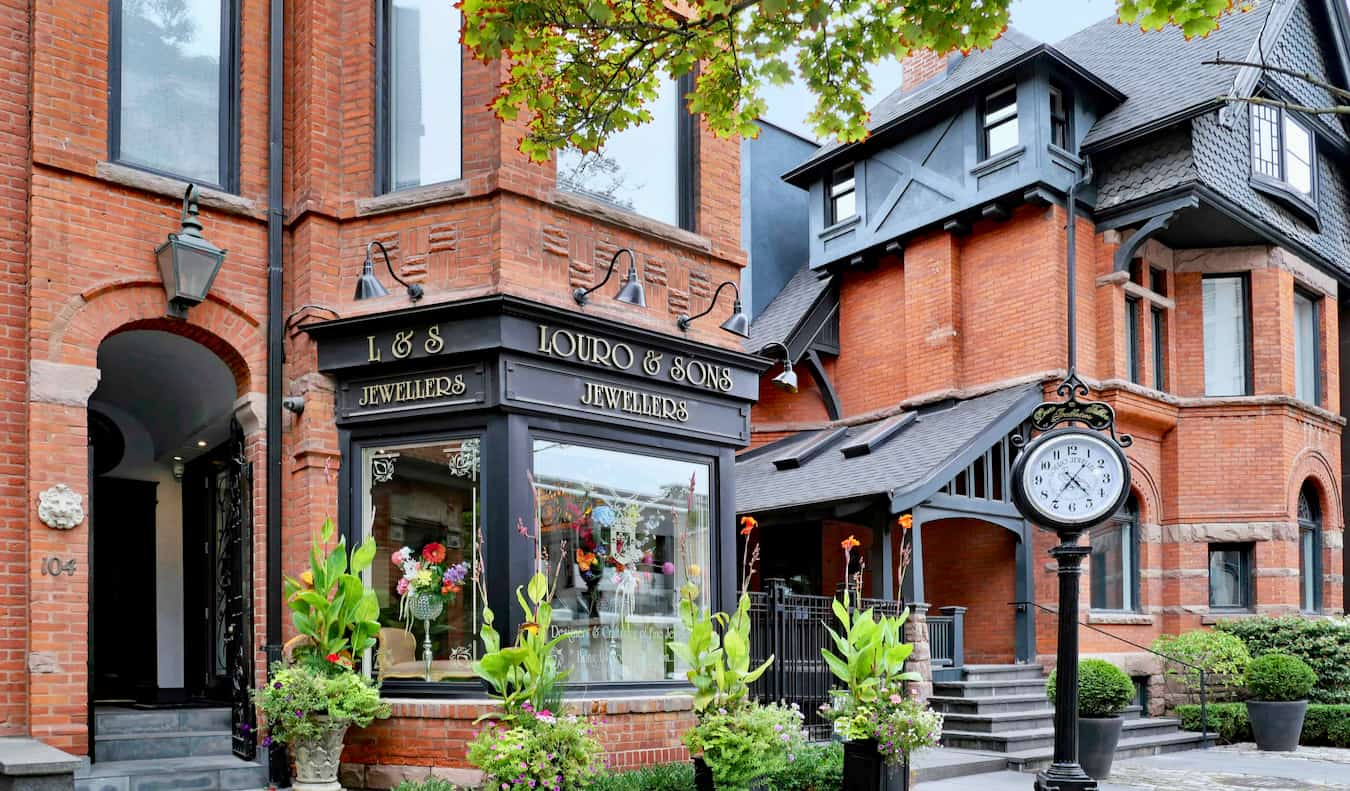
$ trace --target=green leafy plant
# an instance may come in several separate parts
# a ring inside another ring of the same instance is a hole
[[[272,666],[272,678],[266,686],[253,692],[253,697],[269,727],[266,742],[295,743],[320,738],[331,732],[352,726],[365,727],[376,719],[390,716],[390,707],[380,699],[378,689],[366,678],[354,672],[331,673],[318,670],[308,664],[288,667],[278,663]]]
[[[672,641],[668,644],[671,650],[687,667],[686,676],[694,688],[694,709],[699,714],[715,708],[737,708],[748,699],[750,685],[764,674],[773,661],[772,655],[756,668],[751,668],[750,647],[750,597],[743,591],[733,614],[712,613],[698,604],[698,587],[692,582],[683,585],[678,612],[687,635],[685,641]]]
[[[568,671],[559,669],[552,651],[564,640],[576,637],[581,632],[571,631],[548,638],[552,617],[547,577],[541,572],[534,575],[527,586],[517,588],[517,598],[525,618],[514,645],[504,647],[494,624],[494,614],[490,608],[483,607],[480,637],[485,647],[482,657],[473,664],[474,673],[489,684],[492,696],[500,701],[503,713],[484,715],[478,719],[498,718],[510,721],[520,714],[522,706],[527,703],[536,711],[551,710],[557,706]]]
[[[900,687],[903,681],[922,681],[920,674],[904,670],[904,664],[913,650],[913,646],[902,641],[902,627],[909,614],[908,607],[897,617],[876,617],[872,608],[859,612],[850,609],[851,588],[860,585],[861,574],[851,585],[847,579],[842,602],[836,599],[832,603],[833,612],[840,625],[842,634],[826,627],[839,653],[822,648],[822,656],[833,675],[847,686],[851,699],[861,704],[876,702],[881,688],[892,690]],[[852,535],[840,543],[844,556],[844,568],[848,570],[852,549],[860,544]]]
[[[764,777],[764,787],[780,791],[837,791],[843,784],[843,754],[842,745],[836,743],[808,744],[796,754],[796,759],[778,771]]]
[[[1350,705],[1340,704],[1310,704],[1306,712],[1300,742],[1305,745],[1350,748]],[[1241,703],[1219,703],[1207,705],[1206,710],[1209,731],[1227,743],[1248,742],[1253,740],[1245,705]],[[1175,712],[1180,721],[1183,730],[1201,732],[1200,706],[1193,704],[1184,704],[1176,707]]]
[[[1082,659],[1078,666],[1078,710],[1080,716],[1094,718],[1114,716],[1126,708],[1134,700],[1135,694],[1133,683],[1126,673],[1109,662],[1101,659]],[[1047,682],[1047,697],[1054,702],[1057,686],[1057,670],[1051,672]]]
[[[373,646],[379,629],[379,606],[376,594],[363,583],[360,574],[370,567],[376,552],[374,537],[368,537],[349,557],[344,537],[339,537],[334,545],[335,524],[326,518],[309,552],[310,569],[296,578],[286,577],[283,589],[297,632],[309,638],[309,644],[296,650],[297,659],[325,672],[354,667],[354,659]]]
[[[451,783],[443,778],[431,777],[419,780],[404,780],[394,787],[392,791],[467,791],[459,786]]]
[[[796,759],[796,753],[806,744],[802,728],[803,717],[795,706],[746,704],[733,710],[721,708],[703,713],[696,726],[685,732],[683,739],[692,754],[702,756],[711,770],[716,787],[721,791],[744,791],[754,781],[778,771]]]
[[[1193,700],[1198,699],[1200,684],[1200,668],[1204,669],[1211,700],[1215,700],[1215,691],[1222,692],[1225,688],[1232,689],[1239,685],[1252,657],[1245,644],[1231,634],[1203,629],[1197,629],[1175,636],[1162,634],[1152,642],[1152,649],[1160,654],[1180,660],[1194,667],[1186,667],[1176,662],[1164,661],[1164,671],[1167,676],[1177,682]]]
[[[593,791],[687,791],[695,786],[694,772],[692,764],[688,762],[657,764],[629,771],[613,773],[601,777],[593,786]]]
[[[1311,619],[1297,616],[1259,617],[1222,621],[1214,627],[1216,631],[1232,635],[1243,642],[1253,657],[1275,652],[1299,657],[1313,670],[1319,680],[1309,694],[1310,702],[1329,704],[1350,703],[1350,618]]]
[[[850,697],[840,710],[831,710],[822,706],[822,716],[834,720],[836,733],[847,741],[870,739],[877,741],[879,752],[889,765],[900,765],[907,756],[920,749],[935,747],[940,743],[943,725],[943,716],[904,694],[902,688],[881,687],[875,701],[860,703]]]
[[[1296,701],[1306,699],[1317,680],[1313,671],[1299,658],[1286,654],[1270,653],[1256,658],[1246,668],[1245,685],[1252,699],[1260,701]]]
[[[587,719],[571,714],[558,714],[545,710],[536,710],[526,700],[517,715],[504,726],[492,725],[481,730],[469,747],[468,760],[484,772],[485,788],[504,791],[538,791],[542,789],[576,790],[592,788],[603,768],[603,750],[593,734],[592,726]]]

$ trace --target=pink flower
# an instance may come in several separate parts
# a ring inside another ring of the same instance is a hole
[[[663,564],[662,569],[662,573],[665,575],[670,576],[674,575],[675,571],[675,566],[672,562],[668,561]]]
[[[407,594],[409,586],[409,580],[405,577],[398,581],[396,590],[399,595],[402,596]]]
[[[902,703],[903,699],[901,695],[897,694],[893,694],[889,697],[890,703],[897,705]]]

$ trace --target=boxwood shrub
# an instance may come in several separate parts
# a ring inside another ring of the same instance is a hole
[[[1107,717],[1115,715],[1130,705],[1135,696],[1133,683],[1127,674],[1106,660],[1098,659],[1084,659],[1079,662],[1078,701],[1079,715],[1085,717]],[[1056,681],[1057,671],[1052,671],[1047,681],[1047,696],[1053,702],[1056,696]]]
[[[809,745],[797,754],[795,760],[780,771],[762,779],[755,787],[775,791],[836,791],[842,784],[843,762],[842,746],[837,743]],[[695,787],[692,761],[648,766],[638,769],[610,774],[599,779],[592,787],[593,791],[687,791]]]
[[[1317,676],[1317,682],[1309,694],[1312,703],[1350,703],[1350,618],[1312,619],[1296,616],[1278,618],[1262,617],[1219,622],[1215,628],[1220,632],[1233,635],[1244,642],[1252,656],[1274,653],[1289,654],[1302,659]]]
[[[1250,663],[1246,671],[1245,685],[1252,700],[1280,702],[1305,700],[1316,682],[1316,676],[1306,663],[1297,657],[1286,654],[1270,653],[1258,657]]]
[[[652,765],[629,771],[612,773],[601,777],[592,787],[593,791],[687,791],[694,788],[694,774],[692,762],[686,762]]]
[[[1350,705],[1309,704],[1299,743],[1310,746],[1326,746],[1350,748]],[[1246,706],[1242,703],[1214,703],[1207,706],[1207,716],[1210,732],[1223,742],[1249,742],[1253,740],[1247,716]],[[1201,732],[1200,706],[1192,704],[1176,706],[1176,715],[1180,719],[1182,730]]]

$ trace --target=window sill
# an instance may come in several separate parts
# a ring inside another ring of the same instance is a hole
[[[1253,189],[1278,202],[1298,215],[1312,226],[1314,231],[1320,232],[1320,223],[1315,190],[1313,195],[1305,195],[1295,190],[1288,184],[1282,181],[1265,176],[1253,174],[1248,181]]]
[[[628,228],[709,254],[713,247],[711,239],[688,230],[598,201],[561,190],[556,188],[551,194],[551,202],[559,207]]]
[[[357,218],[410,209],[462,199],[469,196],[469,185],[467,179],[461,179],[399,190],[381,195],[355,200],[355,211]]]
[[[822,240],[827,241],[848,232],[861,223],[861,215],[855,214],[850,217],[826,227],[821,230],[817,235]]]
[[[972,176],[979,177],[984,176],[1013,164],[1025,154],[1026,149],[1025,145],[1018,145],[987,158],[973,166],[969,171]]]
[[[103,161],[96,164],[95,178],[121,186],[144,191],[181,201],[189,182],[138,168],[110,161]],[[204,206],[232,214],[259,219],[266,219],[265,211],[254,201],[244,197],[212,188],[198,186],[199,203]]]
[[[1088,624],[1143,625],[1150,625],[1154,624],[1153,616],[1143,613],[1128,611],[1098,610],[1089,610],[1087,617]]]
[[[1246,620],[1261,617],[1257,612],[1247,609],[1235,609],[1231,610],[1213,610],[1209,613],[1201,616],[1201,625],[1214,625],[1226,621]]]

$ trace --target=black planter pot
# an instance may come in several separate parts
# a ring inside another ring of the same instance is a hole
[[[889,767],[879,752],[877,742],[873,739],[848,741],[844,743],[843,791],[909,791],[909,770],[907,761],[896,767]]]
[[[1089,777],[1101,780],[1109,777],[1115,753],[1123,727],[1123,720],[1119,717],[1107,717],[1101,718],[1080,716],[1078,723],[1079,749],[1080,765]]]
[[[1250,724],[1258,749],[1264,751],[1297,751],[1308,700],[1282,702],[1262,701],[1247,701],[1246,705]]]
[[[693,758],[695,782],[695,791],[716,791],[716,787],[711,769],[701,756]],[[751,791],[772,791],[759,784],[751,784]]]

